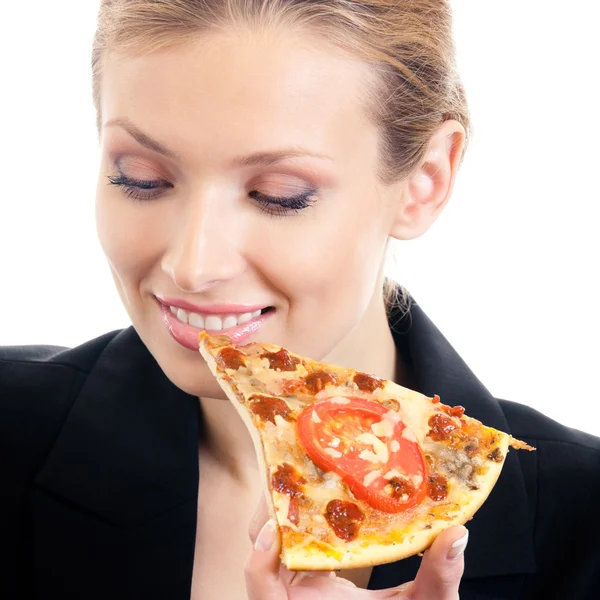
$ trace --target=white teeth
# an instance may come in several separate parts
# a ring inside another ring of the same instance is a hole
[[[199,329],[205,329],[209,331],[218,331],[230,329],[243,324],[261,315],[262,310],[244,313],[237,315],[225,315],[221,316],[213,315],[204,316],[196,313],[189,313],[182,309],[176,307],[170,306],[170,311],[176,316],[179,321]]]
[[[205,327],[207,331],[219,331],[223,329],[223,323],[220,317],[212,315],[206,317],[205,322]]]
[[[195,313],[190,313],[189,318],[189,324],[195,327],[200,329],[204,329],[205,326],[204,319],[202,316]]]
[[[241,324],[245,323],[249,321],[253,318],[252,313],[242,313],[237,319],[237,324]]]
[[[234,327],[238,324],[238,320],[236,317],[232,316],[228,316],[223,320],[222,324],[222,328],[224,329],[228,329]]]

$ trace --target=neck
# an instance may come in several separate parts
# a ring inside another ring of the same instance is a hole
[[[400,384],[414,389],[409,369],[402,363],[397,352],[389,326],[384,303],[379,294],[372,301],[363,319],[323,360],[341,366],[358,370],[395,381]],[[215,460],[221,468],[246,490],[254,489],[259,477],[258,464],[251,436],[242,420],[230,402],[219,399],[201,398],[200,401],[206,426],[207,438],[199,450],[205,455],[202,459]]]

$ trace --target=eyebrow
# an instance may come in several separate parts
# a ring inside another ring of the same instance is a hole
[[[103,127],[119,126],[129,133],[140,145],[152,151],[162,155],[168,158],[176,160],[180,158],[178,154],[170,150],[165,146],[145,133],[129,120],[121,118],[116,118],[105,123]]]
[[[330,157],[308,151],[299,147],[291,148],[268,152],[260,152],[246,156],[240,156],[233,159],[233,164],[236,166],[248,167],[259,166],[269,166],[287,159],[306,157],[316,158],[331,161]],[[128,119],[122,118],[117,118],[106,122],[103,127],[119,126],[129,133],[140,145],[152,151],[174,160],[180,160],[180,155],[169,149],[164,145],[145,133]]]

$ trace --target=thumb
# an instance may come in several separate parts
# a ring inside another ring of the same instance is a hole
[[[252,551],[246,564],[245,573],[246,586],[248,594],[248,600],[282,600],[287,598],[284,584],[280,577],[280,538],[275,521],[270,518],[264,525],[256,537]]]
[[[462,526],[455,526],[441,533],[425,554],[411,590],[411,597],[415,600],[427,600],[431,598],[438,600],[459,600],[459,587],[464,568],[464,553],[468,540],[468,530]]]

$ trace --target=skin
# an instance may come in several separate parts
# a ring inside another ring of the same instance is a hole
[[[464,141],[464,129],[455,121],[444,122],[432,137],[423,163],[405,180],[385,185],[378,179],[379,130],[367,117],[363,96],[372,81],[367,65],[334,52],[310,34],[272,30],[259,33],[234,31],[199,38],[195,43],[140,57],[108,54],[102,80],[101,162],[97,190],[97,231],[122,301],[138,333],[169,379],[184,391],[199,397],[211,438],[200,447],[202,459],[240,490],[259,498],[260,482],[251,438],[197,353],[184,348],[172,339],[161,317],[155,295],[174,296],[199,304],[258,304],[276,309],[257,337],[306,355],[374,373],[407,384],[411,374],[398,359],[387,321],[382,295],[382,266],[389,238],[408,240],[422,235],[438,217],[451,193]],[[248,593],[251,598],[287,598],[287,585],[270,577],[278,568],[276,555],[257,551],[251,554],[247,579]],[[313,189],[309,207],[272,216],[248,192],[287,197]],[[121,174],[131,178],[163,181],[153,200],[136,201],[106,179]],[[452,575],[444,579],[448,594],[436,598],[456,598],[463,561],[454,561]],[[143,146],[132,132],[132,126],[170,150],[170,157]],[[440,557],[465,528],[454,528],[441,537]],[[259,162],[248,157],[292,150],[296,156]],[[432,582],[445,567],[432,559],[423,562]],[[265,581],[273,583],[265,592]]]

